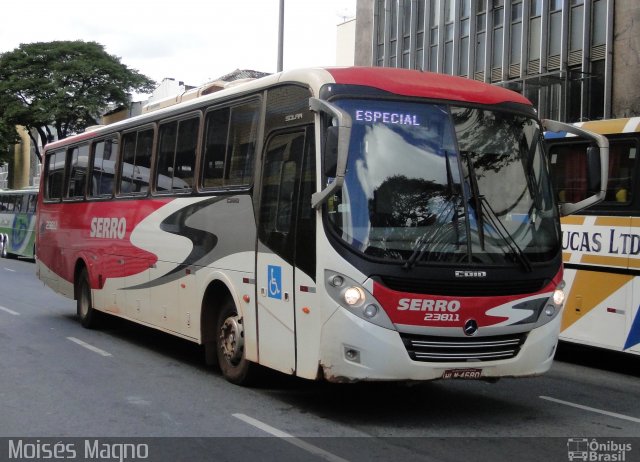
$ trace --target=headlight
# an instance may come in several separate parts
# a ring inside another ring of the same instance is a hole
[[[364,301],[365,297],[364,291],[358,287],[351,287],[346,289],[344,293],[344,298],[346,303],[351,306],[355,306],[360,304]]]
[[[325,289],[328,295],[344,309],[348,310],[352,314],[368,322],[390,330],[395,330],[395,327],[382,306],[375,298],[372,294],[366,282],[357,281],[343,274],[330,270],[325,270]]]
[[[561,289],[556,289],[553,294],[553,300],[556,305],[562,305],[565,299],[565,295],[563,290]]]

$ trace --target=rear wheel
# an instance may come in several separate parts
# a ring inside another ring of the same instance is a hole
[[[78,318],[83,327],[91,329],[98,327],[100,314],[92,307],[91,292],[87,270],[83,269],[77,281],[77,312]]]
[[[258,377],[260,366],[246,359],[245,353],[244,342],[243,320],[239,316],[236,307],[231,299],[226,299],[219,314],[218,320],[216,324],[216,345],[218,364],[225,379],[232,383],[240,385],[250,385],[255,383]]]

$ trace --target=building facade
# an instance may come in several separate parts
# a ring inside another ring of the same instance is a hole
[[[636,0],[357,0],[356,64],[408,68],[457,75],[499,85],[522,93],[537,106],[541,117],[571,122],[640,115],[640,84],[636,75],[640,62],[640,2]]]

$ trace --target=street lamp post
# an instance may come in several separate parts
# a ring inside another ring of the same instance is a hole
[[[284,28],[284,0],[280,0],[279,15],[279,20],[278,43],[278,53],[277,72],[281,72],[283,69],[283,50]]]

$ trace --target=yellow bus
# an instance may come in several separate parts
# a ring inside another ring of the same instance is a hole
[[[637,159],[640,146],[640,117],[586,122],[575,125],[605,136],[609,139],[609,181],[604,200],[575,215],[562,217],[562,243],[567,297],[562,320],[560,339],[569,342],[604,348],[627,353],[640,354],[640,219],[640,180]],[[554,186],[559,201],[574,202],[587,195],[587,166],[584,154],[590,145],[588,141],[574,135],[562,133],[547,133],[546,138]]]

